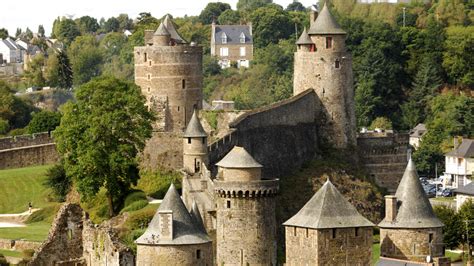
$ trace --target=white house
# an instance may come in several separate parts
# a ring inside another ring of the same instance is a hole
[[[8,63],[19,63],[23,62],[23,56],[26,51],[12,39],[10,38],[5,38],[7,39],[0,40],[0,53],[3,54],[3,60],[5,60],[7,64]]]
[[[420,140],[421,140],[423,136],[427,131],[426,127],[424,124],[420,123],[411,130],[409,134],[409,144],[416,149],[419,147]]]
[[[450,180],[452,180],[454,188],[460,188],[472,182],[472,174],[474,170],[474,139],[463,139],[460,145],[455,145],[455,149],[449,153],[445,154],[445,166],[446,170],[444,175],[450,177]]]
[[[464,203],[465,201],[471,199],[473,202],[474,200],[474,182],[471,182],[465,186],[457,189],[455,190],[456,196],[456,210],[460,211],[459,210],[460,208]]]
[[[247,25],[218,25],[213,21],[211,31],[211,55],[217,58],[221,68],[225,68],[230,67],[234,62],[239,67],[250,67],[250,61],[253,60],[253,43],[252,28],[251,24]]]

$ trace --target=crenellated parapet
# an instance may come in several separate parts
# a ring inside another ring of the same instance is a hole
[[[273,180],[268,180],[250,181],[245,183],[237,181],[233,182],[228,181],[224,181],[214,180],[214,186],[215,192],[217,196],[225,198],[234,198],[238,197],[243,198],[273,197],[273,196],[277,195],[279,188],[279,179],[271,179]]]

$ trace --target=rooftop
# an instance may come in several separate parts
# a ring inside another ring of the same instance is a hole
[[[262,168],[263,166],[256,161],[243,147],[235,146],[222,160],[215,164],[217,165],[217,166],[225,168]]]
[[[456,148],[452,151],[446,154],[446,156],[452,156],[466,158],[473,158],[474,156],[474,140],[472,139],[463,139],[461,144]]]
[[[458,188],[454,191],[458,194],[461,194],[474,196],[474,182],[472,182],[464,186]]]
[[[375,225],[360,214],[353,205],[351,205],[330,181],[328,180],[304,206],[298,213],[284,223],[285,226],[292,226],[315,229],[338,228],[363,227],[371,227]]]
[[[346,34],[346,33],[340,26],[330,12],[326,4],[325,4],[322,9],[317,18],[315,22],[311,24],[311,26],[308,32],[308,34],[312,35],[315,34]]]
[[[162,21],[159,26],[157,30],[155,31],[154,35],[163,36],[169,36],[170,34],[170,33],[166,28],[163,23]]]
[[[444,225],[436,216],[433,211],[430,203],[423,189],[418,176],[414,162],[410,159],[401,180],[395,195],[399,206],[396,218],[393,222],[386,221],[385,218],[379,225],[379,227],[384,228],[430,228],[443,227]]]
[[[169,33],[171,37],[175,42],[179,44],[183,44],[187,43],[179,34],[176,30],[174,23],[169,15],[166,15],[162,23],[166,29]]]
[[[240,40],[241,35],[245,36],[245,44],[249,44],[253,43],[253,40],[251,32],[251,26],[247,25],[215,25],[214,30],[214,40],[216,44],[222,44],[222,34],[225,33],[226,39],[226,44],[237,44],[239,45],[244,44]]]
[[[420,137],[425,134],[427,130],[425,124],[419,123],[418,125],[413,128],[410,132],[410,137]]]
[[[203,128],[201,123],[198,117],[196,110],[194,110],[193,114],[187,126],[183,136],[187,138],[202,137],[207,137],[207,134]]]
[[[302,33],[296,43],[297,44],[301,45],[306,44],[313,44],[313,43],[309,36],[307,32],[306,27],[305,27]]]

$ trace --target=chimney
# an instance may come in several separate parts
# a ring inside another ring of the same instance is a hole
[[[159,234],[160,239],[165,240],[172,240],[173,238],[173,215],[172,211],[160,211],[158,212],[159,216],[159,230],[160,236]]]
[[[396,219],[397,213],[397,198],[393,195],[388,195],[386,196],[385,197],[385,220],[388,222],[392,222]]]
[[[310,13],[310,29],[317,18],[318,16],[318,11],[314,10],[311,10]]]

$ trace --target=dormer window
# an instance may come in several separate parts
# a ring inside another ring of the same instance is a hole
[[[223,32],[221,36],[221,40],[222,44],[226,44],[227,42],[227,35]]]
[[[245,43],[246,39],[245,34],[242,32],[240,35],[240,43]]]

